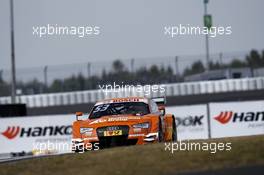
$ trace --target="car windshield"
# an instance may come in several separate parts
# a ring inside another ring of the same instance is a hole
[[[92,119],[99,118],[103,116],[112,115],[129,114],[141,116],[144,115],[149,114],[149,109],[147,104],[142,102],[126,102],[122,103],[113,103],[105,104],[94,106],[91,113],[90,114],[89,118]]]

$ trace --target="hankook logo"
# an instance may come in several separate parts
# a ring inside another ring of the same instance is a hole
[[[0,133],[8,139],[13,139],[18,136],[19,137],[33,137],[48,136],[67,135],[71,135],[72,131],[72,126],[70,125],[64,126],[66,125],[61,125],[63,126],[53,126],[35,127],[30,127],[26,128],[17,126],[8,126],[6,130],[4,132]]]
[[[18,126],[11,126],[13,127],[8,126],[8,127],[5,131],[1,133],[2,135],[9,139],[11,139],[15,138],[18,134],[20,130],[20,127]]]
[[[241,112],[241,113],[229,111],[224,111],[226,112],[222,112],[218,115],[213,118],[218,121],[218,122],[222,124],[226,124],[230,122],[236,123],[237,122],[247,122],[260,121],[264,121],[264,111],[256,112]]]
[[[225,124],[229,122],[232,117],[233,113],[232,111],[228,112],[221,112],[218,116],[214,117],[214,119],[223,124]]]
[[[204,117],[204,115],[200,115],[202,116],[189,116],[182,118],[176,117],[175,119],[176,121],[176,125],[179,126],[199,126],[203,124],[202,121]]]

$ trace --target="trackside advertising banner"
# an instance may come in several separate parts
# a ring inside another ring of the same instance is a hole
[[[240,136],[257,135],[264,134],[264,101],[248,101],[246,102],[235,102],[211,103],[208,105],[203,104],[199,105],[177,106],[166,107],[166,113],[170,113],[175,115],[178,135],[178,140],[197,139],[208,139],[208,118],[207,114],[209,110],[211,134],[211,138],[227,137]],[[43,151],[48,150],[52,150],[56,153],[69,152],[71,151],[71,144],[72,124],[75,120],[75,114],[63,115],[41,116],[29,117],[5,118],[0,118],[0,153],[19,152],[23,151],[28,152],[41,150]],[[45,151],[44,154],[48,154]]]
[[[39,150],[41,146],[41,151],[49,150],[53,150],[55,154],[58,150],[61,152],[68,152],[70,148],[68,145],[71,143],[72,123],[75,119],[74,115],[55,115],[51,116],[44,116],[28,117],[6,118],[0,119],[0,153],[17,152],[25,151],[26,152]],[[47,143],[42,145],[41,143]]]
[[[179,106],[167,107],[166,109],[166,113],[171,113],[172,115],[173,113],[176,118],[176,123],[177,127],[178,137],[179,140],[194,139],[207,139],[208,137],[208,130],[207,109],[207,105],[190,105],[188,106]]]
[[[210,114],[211,134],[212,138],[240,136],[255,135],[264,134],[264,101],[256,101],[249,102],[236,102],[214,103],[209,103]]]

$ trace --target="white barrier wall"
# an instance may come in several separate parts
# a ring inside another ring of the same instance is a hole
[[[255,135],[264,134],[264,101],[249,101],[245,102],[236,102],[214,103],[209,103],[210,114],[211,136],[212,138],[227,137],[238,136],[242,136]]]
[[[175,83],[169,84],[165,84],[165,96],[183,96],[188,95],[209,94],[229,92],[243,91],[256,90],[264,90],[264,77],[256,77],[254,78],[235,79],[221,80],[209,81],[191,82]],[[84,91],[78,91],[59,93],[55,93],[32,95],[27,95],[17,96],[16,101],[18,102],[25,103],[29,108],[53,106],[70,105],[85,103],[94,103],[99,100],[106,98],[111,98],[129,96],[143,96],[144,93],[118,91],[114,92],[108,92],[107,94],[101,90],[88,90]],[[0,104],[11,104],[11,97],[0,97]],[[149,97],[155,97],[164,96],[164,94],[158,93],[151,93]]]
[[[8,118],[4,119],[0,119],[0,153],[17,152],[25,151],[27,152],[40,149],[40,143],[50,143],[50,149],[57,153],[58,147],[61,152],[69,152],[70,150],[66,146],[71,144],[72,123],[75,119],[75,115],[55,115],[51,116],[31,117]],[[43,146],[41,150],[47,150]],[[62,148],[63,144],[64,146],[66,147]],[[54,146],[56,142],[56,147]]]
[[[208,122],[207,109],[207,105],[192,105],[188,106],[181,106],[167,107],[165,112],[173,114],[176,118],[178,137],[179,140],[194,139],[207,139],[208,137]]]

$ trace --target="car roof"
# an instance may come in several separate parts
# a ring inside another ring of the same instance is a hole
[[[95,106],[98,105],[104,104],[115,103],[130,102],[142,102],[148,104],[148,98],[144,97],[126,97],[124,98],[115,98],[107,99],[100,101],[98,101],[95,105]]]

